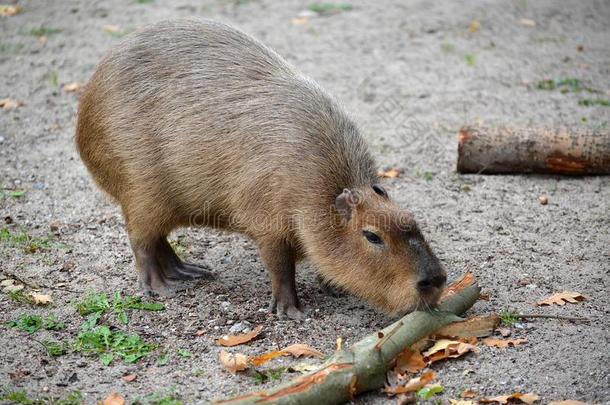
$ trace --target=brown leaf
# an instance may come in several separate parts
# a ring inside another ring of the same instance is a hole
[[[488,346],[492,347],[505,348],[511,346],[515,346],[527,343],[527,339],[497,339],[492,337],[488,337],[490,338],[483,339],[483,343]]]
[[[510,328],[499,328],[498,330],[500,334],[504,337],[508,337],[510,336],[512,332]]]
[[[419,377],[413,378],[404,385],[395,387],[385,387],[384,391],[389,394],[400,394],[412,392],[415,392],[422,388],[436,378],[436,373],[432,371],[428,371]]]
[[[132,382],[136,380],[137,379],[137,375],[135,374],[129,374],[122,377],[122,379],[126,382]]]
[[[411,373],[416,373],[421,370],[425,368],[427,364],[424,360],[424,358],[420,352],[412,350],[409,348],[399,354],[396,360],[396,371],[400,373],[408,372]]]
[[[72,82],[72,83],[65,84],[63,87],[63,91],[68,92],[78,92],[80,91],[82,86],[80,83],[76,82]]]
[[[378,176],[384,178],[396,178],[400,176],[401,172],[401,170],[396,168],[392,168],[388,170],[379,170],[378,172]]]
[[[537,303],[538,306],[552,305],[556,305],[563,306],[567,302],[571,303],[575,303],[586,300],[586,297],[579,293],[575,292],[571,292],[565,291],[566,292],[557,293],[543,300],[542,300]]]
[[[37,305],[48,305],[53,303],[53,299],[50,295],[42,294],[30,293],[28,294],[32,299],[33,303]]]
[[[302,344],[294,344],[289,346],[288,346],[282,350],[267,353],[251,358],[250,361],[254,366],[259,366],[266,363],[271,360],[281,356],[288,356],[290,355],[297,358],[302,357],[312,357],[323,358],[324,354],[306,345]]]
[[[125,399],[121,395],[116,392],[113,392],[106,397],[102,403],[102,405],[125,405]]]
[[[450,405],[475,405],[477,404],[473,401],[467,400],[461,400],[449,399],[450,403]]]
[[[449,358],[457,358],[471,351],[476,353],[480,350],[472,344],[458,341],[454,341],[446,339],[442,339],[435,342],[435,344],[423,354],[429,364],[434,362]]]
[[[531,405],[539,400],[539,396],[533,393],[528,393],[524,394],[520,393],[514,393],[510,395],[499,396],[478,399],[480,403],[493,403],[506,404],[510,402],[523,403]]]
[[[463,321],[450,324],[434,332],[436,336],[455,337],[483,337],[491,335],[500,322],[500,317],[496,314],[491,314],[491,315],[476,317]]]
[[[447,287],[441,294],[440,301],[442,301],[447,298],[468,287],[474,284],[476,281],[472,272],[467,272],[465,276],[461,279]]]
[[[216,343],[222,346],[230,347],[242,344],[249,342],[259,335],[263,328],[263,326],[259,325],[252,331],[247,333],[236,335],[226,335],[221,338],[216,340]]]
[[[219,359],[224,368],[233,374],[236,374],[236,372],[246,370],[248,367],[248,357],[243,354],[237,353],[234,355],[222,350],[219,355]]]
[[[475,391],[468,389],[465,390],[461,392],[463,393],[460,394],[460,398],[467,399],[474,398],[478,395],[477,394]]]
[[[309,357],[324,358],[324,354],[304,344],[295,344],[288,346],[281,351],[288,353],[297,358],[302,357]]]
[[[2,108],[5,110],[12,110],[24,105],[24,103],[19,101],[7,98],[3,99],[0,99],[0,108]]]
[[[205,330],[201,329],[197,330],[195,334],[198,336],[201,336],[205,334]]]
[[[22,12],[23,8],[19,6],[7,5],[0,5],[0,16],[5,17],[13,16]]]
[[[469,27],[469,31],[472,33],[478,32],[480,29],[481,25],[479,21],[478,20],[474,20],[470,23]]]

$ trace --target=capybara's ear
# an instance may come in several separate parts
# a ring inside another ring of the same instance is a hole
[[[357,200],[353,193],[348,189],[344,189],[340,195],[336,197],[335,206],[338,212],[348,221],[351,219],[353,210],[354,210],[357,204]]]

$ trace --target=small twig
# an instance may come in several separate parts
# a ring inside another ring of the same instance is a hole
[[[576,317],[558,316],[554,315],[540,314],[514,314],[513,316],[520,319],[539,318],[554,319],[570,321],[590,321],[590,318]]]

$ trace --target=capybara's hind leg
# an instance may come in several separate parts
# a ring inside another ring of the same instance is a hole
[[[165,237],[160,239],[159,248],[157,252],[157,257],[163,268],[166,275],[171,279],[187,280],[197,278],[213,279],[215,274],[201,266],[196,265],[183,262],[176,254],[171,246],[168,242]]]

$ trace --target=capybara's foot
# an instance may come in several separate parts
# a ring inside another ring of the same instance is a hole
[[[273,298],[269,307],[269,312],[275,313],[279,319],[284,319],[301,320],[305,319],[305,314],[301,307],[298,303],[291,302],[287,302],[287,300],[280,300]]]

